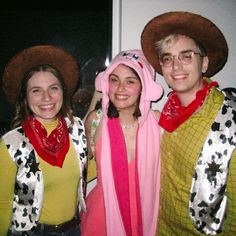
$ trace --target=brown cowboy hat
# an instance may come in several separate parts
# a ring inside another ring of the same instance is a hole
[[[226,40],[223,34],[220,30],[214,23],[200,15],[189,12],[176,11],[178,12],[168,12],[161,15],[155,17],[147,23],[143,30],[141,37],[141,46],[145,56],[149,62],[155,69],[159,74],[162,74],[161,67],[159,63],[159,59],[155,47],[156,42],[171,34],[179,34],[188,36],[197,39],[205,48],[207,52],[207,56],[209,57],[209,64],[208,69],[205,74],[205,76],[211,77],[223,68],[227,60],[228,54],[228,48]]]
[[[79,68],[77,63],[70,53],[59,47],[51,45],[38,45],[23,50],[15,55],[7,64],[4,70],[3,77],[3,89],[10,104],[14,104],[16,101],[20,82],[26,72],[35,66],[43,64],[48,64],[58,69],[61,73],[64,78],[66,84],[70,95],[72,95],[77,85],[79,77]]]

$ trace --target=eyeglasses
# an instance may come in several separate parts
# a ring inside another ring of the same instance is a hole
[[[173,55],[166,53],[167,54],[163,54],[159,57],[160,65],[164,67],[169,67],[173,65],[173,62],[175,58],[176,56],[180,62],[184,65],[187,65],[191,63],[194,56],[195,55],[200,55],[202,57],[204,56],[200,53],[190,50],[181,52],[177,55]]]

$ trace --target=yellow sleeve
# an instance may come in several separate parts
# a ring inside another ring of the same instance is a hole
[[[7,230],[8,230],[11,218],[12,208],[13,197],[15,180],[16,172],[16,166],[14,162],[12,160],[10,156],[6,146],[3,140],[1,138],[0,141],[0,235],[2,236],[6,236],[7,234]]]

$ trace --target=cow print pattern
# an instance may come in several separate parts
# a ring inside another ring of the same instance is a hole
[[[226,98],[212,126],[198,159],[193,177],[190,193],[189,209],[190,215],[194,224],[198,231],[207,234],[214,235],[222,231],[222,226],[226,216],[226,211],[227,199],[226,194],[227,179],[231,155],[235,148],[236,144],[236,103]]]
[[[9,132],[2,137],[6,144],[11,157],[17,166],[17,174],[15,184],[12,215],[11,232],[15,234],[30,236],[37,225],[42,205],[43,195],[43,182],[42,173],[39,167],[39,163],[35,155],[33,147],[24,133],[23,129],[20,127]],[[83,186],[85,181],[83,178],[84,174],[82,173],[86,172],[87,160],[87,143],[83,123],[79,118],[75,117],[75,125],[72,126],[67,118],[66,119],[70,136],[73,142],[76,151],[80,159],[80,168],[81,174],[79,190],[79,194],[80,204],[82,204],[82,208],[84,208]]]

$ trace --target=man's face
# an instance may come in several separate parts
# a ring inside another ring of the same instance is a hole
[[[200,52],[195,43],[191,38],[183,36],[179,36],[178,40],[172,44],[164,50],[163,54],[172,55],[173,62],[168,66],[162,65],[162,71],[164,78],[167,83],[178,95],[183,97],[185,95],[189,97],[190,101],[195,98],[195,94],[198,90],[202,88],[202,73],[206,72],[208,65],[208,57],[203,57],[199,54]],[[193,51],[192,56],[189,64],[186,64],[177,57],[182,53],[187,51]]]

